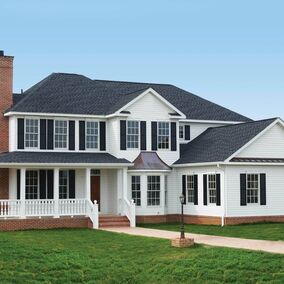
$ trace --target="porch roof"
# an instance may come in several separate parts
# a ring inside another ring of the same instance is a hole
[[[0,154],[0,166],[27,165],[31,166],[36,165],[63,165],[67,166],[82,165],[91,166],[89,165],[110,166],[130,166],[134,164],[125,159],[119,159],[108,153],[81,153],[59,152],[23,152],[9,152]]]

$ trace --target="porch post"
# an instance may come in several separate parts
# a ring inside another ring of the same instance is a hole
[[[21,168],[20,171],[20,218],[26,218],[25,209],[25,192],[26,174],[26,168]]]
[[[88,200],[90,200],[93,202],[95,200],[91,200],[91,193],[90,190],[91,192],[91,170],[90,168],[86,168],[85,171],[85,198]]]
[[[54,168],[54,218],[59,218],[59,168]]]
[[[122,179],[123,193],[123,197],[127,199],[127,169],[125,166],[122,171],[122,175],[123,175]]]

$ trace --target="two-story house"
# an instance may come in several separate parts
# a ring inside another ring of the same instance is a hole
[[[95,80],[76,74],[53,73],[21,94],[13,94],[12,86],[13,76],[13,57],[0,53],[0,230],[9,230],[31,228],[120,226],[146,222],[171,222],[180,220],[180,194],[184,196],[185,219],[186,223],[220,224],[220,225],[262,221],[284,221],[284,123],[278,118],[255,121],[172,85]]]

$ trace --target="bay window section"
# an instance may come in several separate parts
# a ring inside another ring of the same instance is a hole
[[[54,139],[55,139],[54,143],[54,147],[57,149],[67,149],[68,128],[68,124],[67,121],[63,120],[55,120],[55,124]]]
[[[89,150],[95,149],[95,150],[99,148],[99,129],[99,125],[97,121],[87,121],[86,124],[86,149],[91,149]]]
[[[147,205],[150,206],[159,206],[160,204],[160,176],[147,176]]]
[[[133,199],[136,206],[141,206],[141,185],[140,176],[132,176],[131,179],[131,187],[132,199]]]
[[[38,199],[39,195],[39,184],[38,171],[36,170],[27,170],[26,173],[26,184],[25,188],[26,192],[25,197],[27,199]]]
[[[259,199],[259,175],[257,174],[247,174],[247,203],[250,204],[257,204]]]
[[[39,120],[37,119],[25,119],[25,148],[38,148],[39,130]]]
[[[68,173],[70,173],[66,170],[63,170],[59,171],[59,199],[68,199],[69,197],[69,190],[68,177]]]
[[[158,122],[158,149],[169,149],[169,135],[170,131],[169,126],[169,122]]]
[[[139,126],[139,121],[127,121],[127,148],[132,149],[138,149],[139,147],[139,140],[140,135]]]

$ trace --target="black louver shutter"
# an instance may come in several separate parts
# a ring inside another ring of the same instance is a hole
[[[216,174],[216,205],[219,206],[221,205],[221,183],[220,174]]]
[[[246,174],[240,174],[240,204],[241,206],[245,206],[247,205],[246,196]]]
[[[75,150],[75,121],[69,121],[69,150]]]
[[[53,199],[54,197],[54,171],[52,170],[47,170],[47,198],[49,199]]]
[[[101,121],[100,124],[100,149],[101,151],[105,151],[106,149],[106,125],[105,121]]]
[[[171,122],[171,151],[176,151],[177,149],[177,144],[176,129],[176,122]]]
[[[266,174],[260,174],[260,205],[266,205]]]
[[[203,204],[206,205],[207,205],[207,175],[205,175],[207,174],[203,175]]]
[[[39,177],[40,193],[40,199],[46,199],[46,184],[47,186],[46,180],[47,176],[46,178],[46,170],[40,170],[39,173]]]
[[[151,136],[152,146],[152,151],[156,151],[157,149],[157,122],[151,122],[151,134],[152,138]]]
[[[47,134],[46,119],[40,119],[40,149],[45,150],[47,146]]]
[[[24,119],[20,118],[19,117],[17,123],[18,125],[17,133],[18,137],[17,141],[18,139],[17,145],[18,143],[18,149],[24,149]]]
[[[21,174],[19,168],[17,171],[17,198],[19,201],[20,197],[20,190],[21,178]]]
[[[85,150],[85,121],[79,121],[79,150]]]
[[[141,138],[140,145],[140,149],[143,150],[147,150],[146,134],[146,121],[141,121],[140,124],[140,140]]]
[[[185,140],[190,140],[191,133],[190,132],[190,125],[185,125]]]
[[[53,150],[54,146],[54,120],[48,120],[47,131],[47,147],[49,150]]]
[[[126,120],[120,120],[120,150],[126,150]]]
[[[194,205],[198,205],[198,175],[194,175]]]
[[[186,175],[182,175],[182,194],[184,197],[184,203],[182,204],[186,204],[187,197],[186,194]]]
[[[69,170],[69,198],[74,199],[75,197],[75,170]]]

